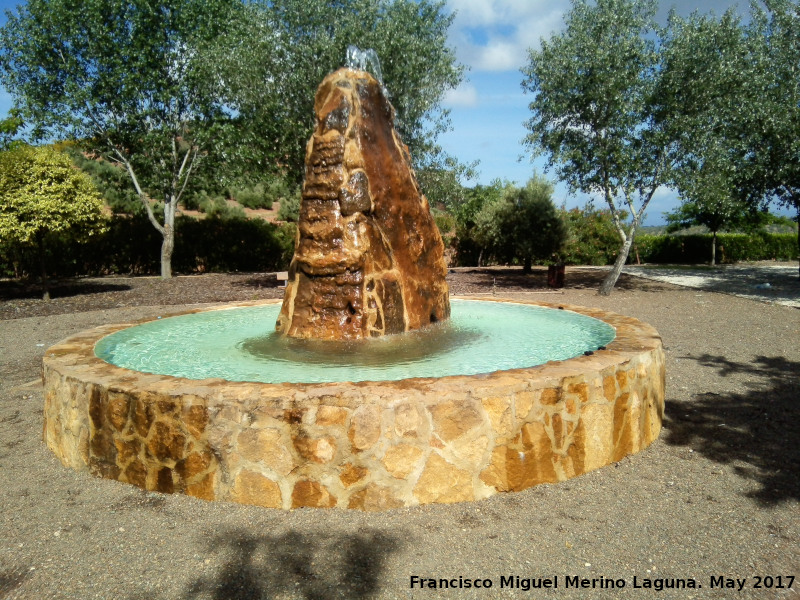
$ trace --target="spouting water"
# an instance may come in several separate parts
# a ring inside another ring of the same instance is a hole
[[[346,51],[345,63],[345,67],[349,69],[364,71],[369,72],[383,87],[383,76],[379,58],[375,49],[369,49],[363,50],[353,45],[349,45]]]

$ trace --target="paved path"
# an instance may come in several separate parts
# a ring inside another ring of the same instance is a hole
[[[786,263],[768,264],[758,263],[756,264],[730,265],[714,267],[687,267],[683,266],[671,267],[661,267],[646,265],[638,266],[634,265],[626,266],[623,272],[639,277],[710,291],[725,293],[756,300],[800,308],[800,282],[797,263]]]

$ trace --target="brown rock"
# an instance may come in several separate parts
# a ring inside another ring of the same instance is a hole
[[[342,469],[340,476],[340,480],[345,487],[349,487],[361,480],[368,474],[368,470],[365,468],[356,466],[348,462]]]
[[[176,460],[182,458],[186,438],[177,426],[171,422],[158,421],[155,424],[147,443],[147,448],[154,457],[161,461],[169,459]]]
[[[392,476],[398,479],[405,479],[415,468],[422,454],[422,450],[417,447],[406,444],[391,447],[387,450],[382,461],[385,468]]]
[[[245,459],[255,462],[260,462],[279,475],[286,476],[295,466],[295,461],[287,445],[290,440],[284,440],[280,431],[273,429],[258,430],[248,429],[239,434],[237,439],[239,452]]]
[[[307,507],[330,508],[336,506],[337,500],[323,485],[315,481],[305,480],[300,480],[295,485],[292,494],[292,508]]]
[[[196,437],[200,437],[203,433],[208,423],[209,418],[208,409],[202,405],[191,405],[183,409],[183,421],[189,433]]]
[[[231,491],[232,500],[241,503],[273,508],[282,508],[282,498],[279,485],[262,474],[249,470],[241,470],[234,480],[234,485]]]
[[[404,506],[404,502],[394,496],[392,489],[374,484],[371,484],[361,490],[352,494],[349,500],[348,508],[365,510],[370,511],[376,511],[397,508]]]
[[[395,433],[400,437],[417,437],[420,423],[420,415],[416,407],[409,403],[403,403],[395,408],[394,423]]]
[[[212,465],[213,456],[209,450],[202,452],[194,452],[182,460],[177,463],[175,469],[182,478],[187,481],[207,470]]]
[[[336,443],[333,437],[313,438],[300,436],[293,439],[294,445],[298,452],[303,458],[319,463],[326,463],[331,461],[336,451]]]
[[[122,431],[128,419],[129,414],[130,402],[129,398],[124,394],[109,392],[106,413],[108,420],[117,431]]]
[[[277,331],[293,337],[329,339],[360,339],[416,329],[448,318],[450,312],[443,242],[412,171],[407,148],[402,144],[393,126],[394,110],[381,90],[381,85],[367,72],[342,69],[324,78],[315,100],[317,126],[308,146],[297,241],[281,313],[276,324]]]
[[[470,431],[484,422],[475,401],[448,401],[429,408],[433,419],[436,432],[443,441],[451,441]]]
[[[142,488],[146,487],[147,470],[143,463],[137,459],[130,463],[124,471],[124,478],[123,480]]]
[[[187,484],[185,488],[185,493],[190,496],[206,500],[216,500],[215,485],[215,475],[213,472],[208,474],[199,481],[191,484]]]
[[[371,406],[362,406],[354,411],[351,421],[351,425],[348,435],[355,451],[360,451],[368,449],[372,446],[380,439],[381,427],[380,412],[377,407]]]
[[[434,452],[430,456],[420,477],[414,489],[414,494],[421,504],[433,502],[448,503],[474,500],[474,495],[471,474],[449,463],[438,454]]]
[[[348,412],[345,408],[330,406],[320,406],[317,411],[316,418],[316,424],[321,426],[344,425],[346,422]]]
[[[506,436],[511,434],[512,430],[513,422],[511,410],[511,399],[508,397],[491,397],[482,399],[483,408],[487,411],[494,430],[499,436]]]

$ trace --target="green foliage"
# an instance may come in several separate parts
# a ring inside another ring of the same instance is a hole
[[[196,219],[179,215],[176,219],[178,242],[174,258],[176,271],[184,273],[240,271],[258,272],[284,270],[288,267],[294,248],[295,228],[293,224],[274,225],[259,219],[230,218],[226,219]],[[105,275],[113,274],[152,275],[160,272],[157,251],[161,236],[154,230],[145,216],[115,215],[110,219],[107,230],[88,238],[73,230],[65,231],[50,236],[45,254],[51,273],[61,276]],[[39,271],[36,256],[30,253],[21,253],[11,244],[0,242],[0,276],[25,276]]]
[[[200,76],[198,64],[205,64],[205,48],[225,30],[242,6],[241,0],[138,0],[131,2],[124,0],[30,0],[8,16],[0,32],[0,81],[12,94],[23,118],[33,127],[33,136],[79,139],[100,156],[124,166],[154,227],[162,234],[162,276],[169,277],[176,207],[194,171],[219,164],[207,157],[222,155],[221,141],[225,141],[231,118],[217,90]],[[152,211],[150,198],[160,198],[164,203],[164,221],[159,223]]]
[[[454,217],[447,212],[433,208],[431,211],[436,225],[443,240],[443,242],[446,248],[451,246],[455,238],[456,221]]]
[[[447,206],[448,211],[454,218],[456,225],[456,235],[452,243],[456,251],[456,262],[460,265],[481,265],[485,252],[488,260],[487,242],[483,237],[485,228],[478,229],[478,216],[484,208],[501,200],[504,191],[510,184],[495,180],[489,186],[477,185],[471,188],[464,188],[461,194],[452,196]]]
[[[476,216],[475,239],[489,255],[501,262],[511,262],[517,260],[522,263],[526,272],[530,270],[533,261],[561,262],[558,254],[563,246],[566,235],[566,228],[551,199],[553,190],[552,184],[540,177],[533,177],[523,189],[507,185],[500,199],[486,203]]]
[[[88,176],[73,168],[72,163],[68,157],[48,147],[20,147],[0,153],[0,238],[23,244],[38,244],[46,235],[78,227],[84,236],[92,236],[104,228],[104,219],[102,213],[103,203],[92,181]]]
[[[751,234],[725,233],[717,235],[717,254],[720,263],[732,263],[744,261],[771,260],[798,260],[797,234],[774,234],[761,231]],[[709,258],[709,247],[712,242],[712,234],[677,235],[641,235],[636,237],[636,244],[642,261],[649,263],[672,264],[700,264],[707,263]]]
[[[298,189],[295,193],[284,198],[280,202],[280,206],[278,212],[278,219],[282,221],[295,223],[298,222],[299,218],[301,199],[301,194]]]
[[[199,210],[204,213],[208,218],[225,220],[234,218],[245,219],[246,215],[240,206],[232,206],[221,196],[201,198]]]
[[[89,158],[73,145],[66,145],[64,152],[69,156],[77,167],[89,175],[106,203],[115,214],[135,214],[144,213],[144,208],[130,182],[129,176],[119,166],[104,160]]]
[[[347,47],[352,44],[375,50],[380,58],[384,82],[397,113],[397,127],[418,167],[443,164],[444,159],[435,142],[436,136],[448,127],[447,112],[439,106],[446,91],[455,87],[462,81],[464,68],[457,64],[454,52],[447,43],[447,33],[453,17],[445,12],[445,2],[426,0],[343,0],[335,2],[324,0],[265,0],[252,3],[232,25],[230,31],[216,43],[206,64],[208,81],[224,81],[226,101],[239,114],[237,157],[251,173],[281,168],[295,184],[302,180],[306,144],[314,127],[313,106],[316,89],[325,76],[343,65]]]
[[[613,218],[608,210],[599,210],[588,204],[583,208],[564,209],[560,211],[567,228],[567,238],[561,254],[565,264],[574,265],[606,265],[614,263],[619,248],[619,235],[613,222]]]
[[[18,138],[20,131],[25,125],[18,109],[11,108],[8,115],[5,119],[0,120],[0,151],[8,150],[22,143]]]

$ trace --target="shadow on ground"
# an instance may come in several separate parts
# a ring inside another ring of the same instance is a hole
[[[79,279],[62,279],[50,283],[49,289],[51,298],[62,298],[119,291],[127,291],[131,289],[130,285],[107,283],[103,283],[96,281],[83,281]],[[43,289],[39,283],[16,281],[0,281],[0,301],[16,299],[34,299],[41,300]]]
[[[494,289],[498,292],[508,292],[532,290],[541,291],[555,289],[548,286],[546,267],[535,267],[530,274],[524,274],[522,268],[475,267],[458,269],[459,285],[465,287],[465,291],[458,293],[470,293],[470,287],[474,286],[476,291],[485,292]],[[568,267],[565,274],[564,289],[585,289],[598,290],[609,271],[602,269],[582,269],[578,267]],[[615,290],[627,290],[656,291],[666,288],[664,283],[651,280],[646,280],[622,273],[615,286]]]
[[[243,280],[234,282],[231,287],[242,288],[252,288],[256,289],[269,288],[284,288],[284,281],[278,280],[275,273],[267,273],[265,274],[258,274]]]
[[[738,475],[758,482],[761,488],[750,495],[762,504],[773,505],[783,501],[800,499],[800,403],[797,398],[800,387],[800,363],[781,357],[759,357],[752,363],[737,363],[724,357],[705,354],[698,357],[686,357],[698,361],[701,365],[717,369],[722,377],[745,373],[753,378],[747,384],[753,388],[745,392],[725,394],[707,393],[694,396],[691,401],[669,406],[665,418],[666,435],[663,440],[672,445],[689,446],[715,462],[733,465]]]
[[[236,529],[208,540],[206,551],[208,555],[224,556],[222,567],[212,574],[198,576],[181,597],[187,599],[201,597],[217,600],[252,600],[282,597],[289,595],[307,600],[325,600],[333,598],[360,599],[372,596],[377,590],[380,578],[385,568],[385,560],[390,554],[400,549],[398,538],[376,530],[367,530],[351,535],[307,535],[291,531],[282,535],[260,535],[244,529]],[[138,595],[137,599],[153,598],[151,595]]]

